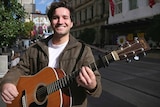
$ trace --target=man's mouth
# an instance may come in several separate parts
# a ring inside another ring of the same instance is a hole
[[[60,29],[64,29],[66,27],[64,26],[58,26],[55,28]]]

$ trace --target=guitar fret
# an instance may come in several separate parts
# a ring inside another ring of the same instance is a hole
[[[62,81],[58,80],[58,89],[61,89],[61,82]]]
[[[52,86],[51,84],[47,86],[47,93],[50,94],[51,92],[52,89],[53,91]],[[50,91],[50,89],[51,89],[51,90]]]
[[[63,88],[63,81],[64,80],[60,79],[60,88]]]
[[[70,77],[69,79],[70,75],[68,75],[67,78],[67,84],[71,83],[70,82]]]
[[[67,75],[65,79],[64,77],[64,81],[67,86],[67,80],[66,80],[68,76]]]
[[[64,80],[60,79],[60,86],[62,89],[63,85],[63,81]]]
[[[57,87],[60,85],[57,84],[59,80],[57,80],[56,83],[56,92],[59,88]]]
[[[105,60],[107,63],[108,64],[109,64],[109,60],[108,60],[107,56],[104,56]]]
[[[60,79],[62,80],[62,86],[65,87],[64,78]]]
[[[92,63],[89,65],[89,69],[90,68],[94,71],[98,69],[96,63]]]
[[[54,84],[52,88],[53,91],[56,91],[56,86],[54,81]]]
[[[56,85],[57,80],[54,84],[54,91],[58,90],[57,89],[57,83]]]

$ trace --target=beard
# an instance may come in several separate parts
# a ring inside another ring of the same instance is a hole
[[[55,36],[59,38],[64,37],[64,36],[69,35],[69,31],[67,32],[61,32],[57,31],[59,32],[55,31],[54,34]]]
[[[62,37],[69,34],[70,30],[71,29],[65,28],[62,29],[56,28],[54,30],[55,35],[58,35],[56,36]]]

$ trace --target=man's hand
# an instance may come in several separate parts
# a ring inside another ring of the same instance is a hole
[[[81,73],[80,71],[79,76],[77,76],[76,80],[78,84],[79,85],[88,89],[88,90],[92,90],[96,87],[97,83],[96,78],[94,73],[89,67],[85,66],[84,65],[81,69]]]
[[[4,102],[8,104],[11,104],[15,97],[19,96],[17,95],[19,94],[17,89],[15,85],[11,83],[8,83],[4,84],[2,88],[1,97]]]

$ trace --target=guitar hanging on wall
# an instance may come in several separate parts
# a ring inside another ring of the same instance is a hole
[[[7,104],[7,107],[70,107],[72,104],[72,100],[70,91],[69,86],[71,85],[75,78],[79,74],[80,70],[76,71],[73,71],[70,75],[66,75],[64,71],[60,69],[54,69],[50,67],[46,67],[36,74],[32,76],[21,76],[17,84],[17,88],[19,93],[18,97],[17,97],[13,100],[12,104]],[[144,38],[139,38],[133,42],[129,43],[127,43],[122,47],[118,50],[113,51],[99,58],[96,62],[89,65],[88,66],[94,71],[102,67],[108,66],[111,62],[130,58],[145,52],[146,51],[150,50],[150,48]]]

